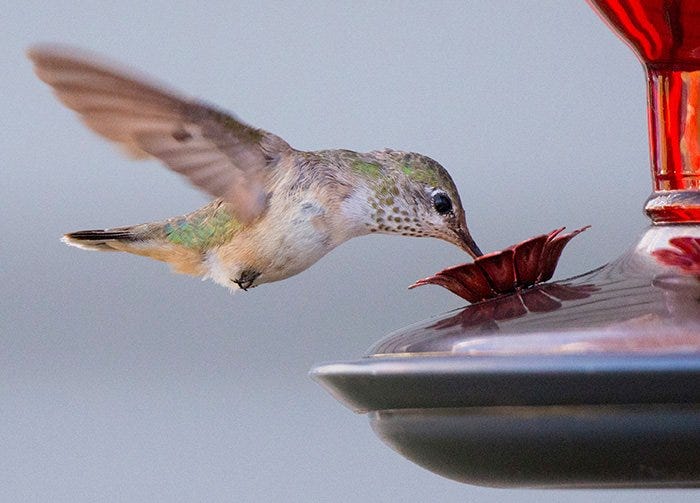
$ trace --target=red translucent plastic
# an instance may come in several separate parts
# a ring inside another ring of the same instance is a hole
[[[648,87],[648,113],[653,184],[654,191],[646,206],[647,212],[655,223],[700,223],[700,14],[700,0],[588,0],[590,4],[613,29],[631,46],[646,68]]]

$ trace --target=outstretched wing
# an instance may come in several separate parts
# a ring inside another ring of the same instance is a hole
[[[37,76],[51,86],[60,100],[79,114],[87,126],[104,137],[119,144],[130,154],[138,158],[153,156],[164,162],[168,167],[185,176],[196,186],[216,197],[222,197],[230,204],[238,219],[246,223],[261,214],[266,204],[265,178],[271,161],[291,147],[282,139],[268,132],[248,126],[234,117],[207,105],[188,99],[149,83],[145,79],[101,63],[97,58],[61,46],[38,46],[27,52],[34,64]]]

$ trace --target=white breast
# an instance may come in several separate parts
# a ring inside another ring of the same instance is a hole
[[[265,217],[251,229],[240,234],[230,243],[208,252],[205,261],[208,271],[207,277],[220,284],[232,288],[238,288],[231,280],[239,277],[242,271],[252,269],[261,273],[254,285],[281,280],[294,275],[308,268],[332,249],[335,244],[324,224],[325,210],[318,201],[307,197],[282,201],[271,201],[270,208]]]

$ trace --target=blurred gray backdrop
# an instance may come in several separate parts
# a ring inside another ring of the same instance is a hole
[[[59,243],[62,232],[137,223],[184,213],[204,203],[206,198],[156,162],[132,163],[83,127],[34,76],[23,51],[34,42],[64,42],[90,49],[144,71],[184,92],[222,106],[252,124],[277,133],[301,150],[340,147],[364,151],[387,147],[416,151],[435,157],[451,171],[462,194],[473,234],[483,250],[491,251],[562,225],[594,227],[566,248],[558,278],[592,269],[624,251],[646,224],[640,209],[650,190],[646,141],[644,80],[640,64],[580,0],[464,2],[149,2],[124,1],[111,3],[30,1],[4,9],[0,24],[1,185],[0,501],[493,501],[582,502],[697,501],[697,491],[517,491],[468,487],[433,475],[397,455],[374,437],[365,418],[346,410],[306,376],[314,364],[358,357],[387,332],[461,305],[461,300],[434,286],[408,291],[410,282],[467,258],[456,248],[439,241],[381,236],[364,237],[346,244],[297,277],[234,296],[210,282],[170,274],[166,265],[133,256],[82,252]]]

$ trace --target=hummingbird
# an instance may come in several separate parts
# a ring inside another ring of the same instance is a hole
[[[149,79],[77,49],[53,45],[31,47],[28,53],[38,77],[52,87],[57,99],[76,112],[90,129],[115,143],[134,158],[156,158],[214,199],[191,213],[155,222],[98,230],[85,230],[64,234],[63,242],[87,250],[128,252],[168,263],[175,272],[203,277],[236,291],[291,277],[307,269],[334,248],[353,237],[374,233],[438,238],[456,245],[475,258],[482,254],[470,234],[457,188],[447,170],[432,158],[416,153],[386,149],[363,153],[342,149],[303,151],[292,148],[283,138],[249,125],[229,113],[156,84]]]

